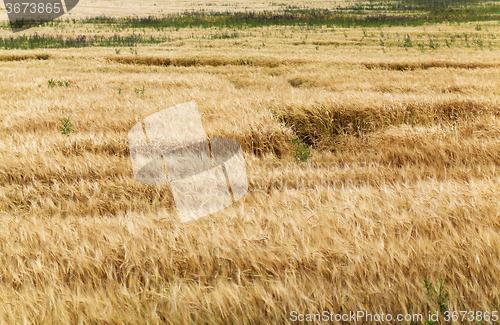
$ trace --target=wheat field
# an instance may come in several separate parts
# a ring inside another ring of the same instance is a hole
[[[171,40],[160,44],[52,49],[4,49],[0,51],[0,318],[1,324],[295,324],[292,314],[368,312],[374,314],[433,313],[437,311],[500,311],[500,273],[500,23],[486,22],[428,24],[411,27],[306,27],[274,26],[245,29],[226,39],[212,36],[233,30],[186,28],[143,32],[149,37],[166,33]],[[181,224],[168,186],[144,186],[134,179],[126,134],[138,121],[167,107],[195,100],[208,136],[238,139],[244,152],[250,191],[232,206],[207,217]],[[61,26],[52,28],[63,35],[93,33],[114,34],[101,26]],[[62,135],[61,120],[70,119],[74,132]],[[307,146],[311,156],[301,163],[294,156]],[[25,33],[51,33],[51,27],[38,27]],[[302,141],[302,148],[289,141],[296,136]],[[9,29],[3,28],[0,37],[10,37]],[[349,323],[313,320],[307,323]],[[402,46],[408,36],[414,41]],[[426,290],[426,280],[434,286]],[[450,48],[444,44],[454,38]]]

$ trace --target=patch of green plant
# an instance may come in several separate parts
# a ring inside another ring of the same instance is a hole
[[[405,48],[412,47],[413,47],[413,42],[410,37],[411,36],[407,35],[405,37],[404,46]]]
[[[421,319],[425,325],[433,325],[440,322],[437,320],[425,320],[426,316],[432,314],[430,313],[434,311],[437,306],[440,317],[442,317],[446,311],[448,311],[450,297],[448,292],[445,288],[444,283],[444,279],[439,278],[439,284],[433,284],[428,280],[424,278],[423,280],[425,284],[423,288],[426,289],[426,294],[428,300],[426,304],[427,312]],[[412,319],[409,325],[415,325],[420,324]],[[408,310],[409,314],[413,314],[413,307]]]
[[[303,163],[307,162],[308,160],[311,156],[309,147],[305,144],[302,141],[299,137],[293,137],[290,141],[294,146],[294,157],[298,162]]]
[[[144,95],[145,91],[145,87],[143,85],[142,89],[140,88],[135,88],[135,93],[139,95],[140,93],[140,95]]]
[[[155,37],[151,36],[148,37],[144,34],[134,34],[122,36],[116,34],[112,36],[94,35],[80,35],[72,37],[60,35],[39,34],[35,33],[34,35],[23,35],[15,37],[0,37],[0,48],[7,49],[25,49],[48,48],[78,48],[95,46],[104,47],[110,47],[119,46],[123,47],[128,46],[131,48],[138,44],[154,44],[163,43],[172,39],[164,36]],[[46,54],[39,54],[36,58],[45,60],[50,57]],[[114,51],[119,55],[119,50]],[[131,49],[131,53],[137,52]]]
[[[433,304],[434,306],[438,306],[441,315],[448,310],[449,299],[449,295],[448,291],[444,288],[444,279],[440,278],[439,281],[439,285],[435,283],[435,285],[428,280],[424,278],[424,283],[425,283],[424,287],[427,291],[426,293],[428,298],[427,309],[429,313],[431,310],[430,304]],[[436,323],[435,321],[429,320],[424,322],[427,325],[432,325]]]
[[[240,36],[236,31],[232,33],[225,32],[220,34],[218,33],[216,33],[212,35],[210,35],[210,39],[232,39],[240,37]]]
[[[49,81],[48,79],[48,88],[53,88],[57,85],[56,84],[61,87],[69,87],[72,85],[69,82],[65,81],[54,81],[52,77]]]
[[[221,12],[211,11],[187,11],[168,15],[141,17],[118,17],[100,16],[81,19],[71,18],[64,20],[47,21],[31,20],[19,20],[14,23],[15,27],[34,26],[42,22],[44,26],[52,27],[64,24],[71,24],[75,25],[90,24],[101,27],[108,27],[117,32],[125,30],[150,28],[161,31],[198,27],[204,28],[223,27],[239,29],[273,26],[323,26],[352,27],[357,26],[366,27],[389,26],[419,26],[430,23],[453,22],[466,22],[497,21],[500,17],[500,6],[495,3],[487,3],[481,0],[384,0],[372,0],[365,2],[360,2],[334,7],[330,9],[286,7],[270,11]],[[232,38],[238,35],[227,34],[222,36]],[[5,28],[10,27],[4,23]]]
[[[436,40],[430,39],[429,42],[429,47],[434,50],[437,50],[435,49],[439,48],[439,44]]]
[[[69,118],[65,118],[61,121],[61,125],[60,130],[63,135],[65,135],[69,136],[70,134],[70,133],[74,132],[72,123],[71,123]]]
[[[110,25],[117,30],[122,30],[134,28],[150,28],[158,30],[201,27],[202,28],[222,27],[239,29],[272,26],[326,26],[349,27],[359,26],[364,27],[389,26],[419,26],[429,23],[452,22],[487,21],[498,20],[500,16],[500,11],[491,9],[478,1],[468,0],[446,0],[436,1],[418,0],[396,1],[378,1],[372,0],[370,5],[356,5],[352,7],[347,7],[327,9],[312,8],[304,9],[281,9],[277,11],[214,12],[202,11],[187,11],[180,13],[163,16],[135,17],[113,17],[101,16],[82,19],[78,23],[85,24]],[[223,37],[235,37],[228,34]]]

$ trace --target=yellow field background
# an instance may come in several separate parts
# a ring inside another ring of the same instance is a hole
[[[443,278],[449,311],[499,311],[500,189],[500,47],[498,22],[481,22],[481,31],[475,23],[426,25],[418,27],[344,28],[263,27],[240,31],[241,37],[229,39],[194,39],[189,35],[212,35],[222,31],[196,28],[164,31],[177,41],[140,47],[25,50],[0,50],[0,323],[12,324],[289,324],[291,310],[300,313],[367,311],[373,313],[426,313],[440,309],[425,291],[424,278],[435,284]],[[241,143],[247,164],[250,192],[233,206],[200,220],[180,224],[169,188],[142,185],[134,179],[126,136],[132,126],[155,112],[193,100],[197,102],[208,137],[232,137]],[[484,39],[485,47],[471,46],[419,50],[416,45],[408,49],[394,45],[404,34],[428,42],[428,34],[441,40],[463,32]],[[311,148],[312,157],[305,163],[296,162],[290,139],[298,134]],[[69,117],[75,131],[67,137],[59,131],[61,119]],[[71,85],[47,87],[50,79]],[[46,26],[25,33],[51,32]],[[380,46],[381,32],[388,45]]]

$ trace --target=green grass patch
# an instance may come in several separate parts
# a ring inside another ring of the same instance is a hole
[[[67,37],[60,35],[41,34],[41,35],[35,33],[34,35],[25,35],[14,37],[0,37],[0,48],[7,49],[25,49],[48,48],[77,48],[95,46],[105,47],[122,46],[127,46],[132,47],[141,44],[152,44],[163,43],[169,41],[169,37],[147,37],[141,34],[134,34],[123,36],[116,34],[112,36],[94,35],[80,35],[72,37]]]
[[[394,11],[376,12],[361,10],[337,10],[319,9],[297,10],[282,10],[274,12],[187,12],[160,17],[151,16],[147,17],[131,17],[119,18],[102,16],[83,19],[79,22],[85,24],[111,25],[118,30],[132,28],[148,28],[159,30],[174,28],[193,28],[197,27],[206,28],[216,27],[237,28],[249,28],[281,25],[300,26],[326,26],[353,27],[357,26],[366,27],[391,26],[415,26],[427,23],[454,22],[500,20],[500,15],[494,7],[479,7],[441,7],[435,10],[407,9],[402,9]]]

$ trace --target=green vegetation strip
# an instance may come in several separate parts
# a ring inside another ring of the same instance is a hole
[[[495,4],[483,4],[479,1],[467,3],[467,7],[458,2],[446,1],[442,3],[438,1],[431,2],[425,1],[400,2],[388,1],[384,2],[374,2],[369,5],[357,5],[352,7],[333,10],[327,9],[286,9],[275,11],[256,12],[252,11],[238,12],[225,12],[191,11],[163,16],[133,17],[112,17],[102,16],[80,19],[57,20],[45,23],[46,26],[54,26],[66,23],[81,24],[89,24],[114,27],[117,31],[132,28],[145,28],[159,30],[174,28],[191,28],[195,27],[208,28],[215,27],[240,28],[249,28],[282,25],[293,26],[321,26],[354,27],[359,26],[366,27],[389,26],[416,26],[428,23],[481,21],[500,20],[500,6]],[[16,21],[16,27],[33,24],[33,20]]]
[[[382,13],[372,13],[361,10],[336,10],[320,9],[298,10],[286,10],[275,12],[187,12],[160,17],[138,17],[116,18],[103,16],[84,19],[80,23],[112,25],[118,28],[149,28],[159,30],[167,28],[177,28],[200,27],[204,28],[217,27],[240,28],[272,26],[277,25],[301,25],[316,26],[326,25],[344,27],[350,27],[361,26],[365,27],[388,26],[411,26],[422,25],[426,23],[479,21],[496,20],[500,19],[499,7],[493,6],[489,7],[444,9],[426,11],[414,10],[407,10],[397,11],[390,14]]]
[[[80,35],[73,37],[66,37],[62,35],[35,34],[34,35],[28,36],[24,35],[16,37],[0,37],[0,48],[7,49],[24,49],[47,48],[75,48],[95,46],[107,47],[120,46],[134,46],[138,44],[156,44],[165,42],[170,39],[167,37],[147,37],[144,35],[138,34],[134,34],[123,36],[116,34],[112,36],[94,35]]]

